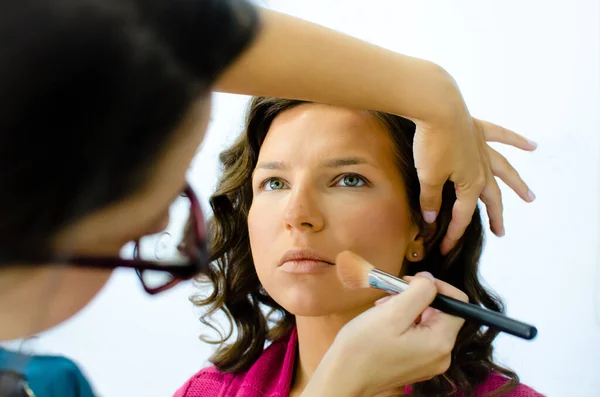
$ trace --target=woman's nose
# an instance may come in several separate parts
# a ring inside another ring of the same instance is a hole
[[[294,229],[313,232],[317,232],[323,228],[324,224],[324,219],[318,205],[318,200],[315,196],[314,192],[307,188],[300,187],[293,190],[286,207],[284,217],[284,221],[287,229]]]

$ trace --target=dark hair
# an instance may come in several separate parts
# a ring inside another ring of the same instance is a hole
[[[0,169],[0,206],[2,210],[0,226],[0,260],[50,254],[49,240],[57,231],[86,214],[123,198],[141,187],[151,171],[151,164],[193,102],[208,94],[215,79],[251,41],[258,27],[258,12],[245,1],[209,0],[53,0],[0,1]]]
[[[252,200],[251,175],[256,164],[260,148],[274,118],[281,113],[305,102],[268,98],[254,98],[250,105],[245,131],[232,146],[221,154],[223,173],[215,193],[210,200],[213,212],[209,227],[212,239],[211,268],[207,275],[213,289],[207,297],[196,295],[191,299],[199,306],[210,306],[201,321],[217,330],[210,316],[221,310],[230,321],[231,330],[219,340],[209,342],[222,344],[211,358],[212,363],[225,373],[247,370],[260,355],[266,342],[277,340],[285,336],[294,325],[294,316],[269,297],[262,288],[254,267],[249,241],[247,217]],[[478,277],[478,265],[483,242],[483,230],[478,208],[463,236],[447,257],[440,254],[440,244],[450,222],[455,196],[453,185],[450,181],[444,186],[442,207],[435,227],[425,234],[427,254],[421,262],[413,263],[405,260],[404,267],[408,275],[424,270],[464,291],[472,302],[497,312],[503,312],[504,308],[500,300],[483,287]],[[497,371],[507,376],[508,380],[498,393],[509,391],[520,382],[515,373],[494,363],[492,356],[492,342],[497,335],[497,331],[482,328],[472,323],[466,323],[459,334],[452,355],[452,364],[445,374],[414,385],[414,395],[451,395],[458,390],[470,396],[477,385],[484,381],[491,371]],[[398,168],[404,177],[413,220],[423,225],[419,201],[420,187],[413,159],[412,144],[415,131],[415,123],[398,116],[377,112],[368,112],[388,130],[395,146]],[[234,324],[237,332],[233,344],[223,344],[231,338]],[[265,307],[271,311],[266,316],[260,308]],[[207,280],[199,277],[200,284]]]

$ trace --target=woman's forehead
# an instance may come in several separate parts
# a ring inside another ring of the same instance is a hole
[[[369,112],[319,104],[303,104],[283,112],[274,119],[259,153],[259,161],[264,157],[299,157],[304,158],[313,156],[321,158],[326,157],[336,158],[343,157],[366,157],[375,160],[380,158],[394,156],[393,143],[386,128],[375,118]]]

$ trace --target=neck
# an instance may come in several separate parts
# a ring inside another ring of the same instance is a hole
[[[37,324],[36,318],[30,314],[35,307],[39,306],[39,302],[44,300],[40,293],[45,289],[40,288],[45,275],[36,268],[32,268],[28,267],[22,268],[16,266],[13,268],[3,269],[0,273],[0,325],[0,341],[4,341],[28,337],[34,334]]]
[[[68,273],[67,268],[60,266],[41,266],[37,267],[29,266],[16,267],[0,270],[0,331],[0,341],[27,338],[52,327],[60,323],[82,307],[77,296],[77,291],[71,287],[70,293],[58,294],[68,280]],[[95,288],[87,280],[81,279],[80,288],[85,290]]]
[[[332,344],[338,333],[345,324],[370,307],[370,305],[351,312],[342,313],[331,315],[316,317],[312,317],[296,316],[296,321],[298,337],[298,349],[299,349],[292,389],[294,393],[299,395],[313,375],[322,359]]]

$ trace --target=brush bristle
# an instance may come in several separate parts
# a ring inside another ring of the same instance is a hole
[[[336,266],[337,274],[339,279],[347,290],[351,289],[370,288],[368,277],[369,278],[368,274],[374,267],[363,258],[349,251],[343,251],[337,255],[336,262]]]

